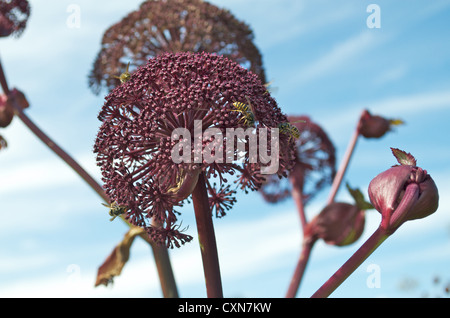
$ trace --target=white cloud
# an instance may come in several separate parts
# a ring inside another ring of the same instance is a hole
[[[295,73],[290,76],[289,82],[297,87],[302,84],[308,82],[313,81],[321,77],[339,70],[345,67],[348,63],[352,62],[355,57],[377,44],[378,44],[379,40],[374,34],[373,32],[368,31],[364,31],[330,48],[328,52],[317,59],[300,68],[295,70]]]

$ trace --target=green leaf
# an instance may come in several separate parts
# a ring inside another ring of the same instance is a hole
[[[362,193],[359,189],[352,189],[347,182],[346,186],[349,192],[355,201],[356,206],[360,209],[363,210],[367,210],[372,209],[374,208],[372,204],[366,201],[363,194]]]
[[[416,166],[416,159],[411,154],[401,150],[394,148],[391,147],[391,150],[393,154],[396,158],[399,164],[401,165],[405,165]]]

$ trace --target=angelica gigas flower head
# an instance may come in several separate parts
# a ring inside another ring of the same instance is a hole
[[[94,148],[103,175],[104,187],[111,200],[128,208],[126,217],[132,224],[146,228],[151,237],[158,242],[164,242],[168,247],[178,246],[192,238],[182,233],[175,210],[193,191],[201,172],[207,178],[217,179],[218,186],[209,183],[208,188],[211,198],[210,203],[220,217],[233,202],[234,192],[226,186],[232,179],[243,191],[259,189],[264,179],[264,169],[271,165],[267,158],[275,159],[278,164],[274,172],[283,177],[294,164],[294,143],[286,136],[282,134],[274,138],[278,125],[288,120],[256,75],[227,58],[207,53],[187,53],[165,53],[157,56],[133,73],[130,80],[113,89],[105,98],[105,103],[99,115],[102,124],[98,133]],[[256,120],[252,128],[242,119],[250,113],[236,111],[236,102],[252,104],[251,111]],[[265,157],[253,156],[251,150],[255,144],[260,151],[267,142],[278,147],[268,149]],[[270,134],[264,139],[258,139],[257,132],[270,130]],[[160,227],[152,226],[150,220],[154,220]],[[238,147],[228,148],[236,142]],[[196,135],[198,131],[205,134]]]
[[[0,2],[0,37],[6,37],[10,35],[14,35],[19,36],[23,31],[25,27],[30,14],[30,8],[29,4],[27,0],[5,0]]]
[[[388,119],[381,116],[376,115],[372,115],[369,111],[365,110],[362,115],[359,128],[359,132],[363,137],[368,138],[379,138],[385,135],[387,132],[392,131],[393,127],[403,124],[403,121],[399,119]]]
[[[335,148],[324,129],[318,124],[314,122],[307,116],[288,116],[289,122],[297,129],[300,135],[296,140],[295,164],[294,168],[290,171],[289,179],[281,179],[274,175],[267,176],[267,182],[265,182],[260,191],[266,201],[273,203],[279,202],[291,196],[292,186],[298,187],[302,193],[304,205],[313,198],[321,189],[332,181],[336,172],[336,165]],[[284,134],[290,134],[287,130]]]
[[[238,20],[228,11],[217,7],[203,0],[150,0],[142,3],[139,9],[130,13],[119,22],[110,27],[104,34],[101,49],[94,63],[93,69],[89,76],[89,84],[96,95],[104,86],[109,91],[120,83],[115,77],[125,70],[127,63],[131,61],[130,73],[150,59],[164,52],[205,52],[214,53],[228,57],[258,75],[264,84],[265,78],[261,55],[259,51],[253,42],[254,37],[250,28],[244,23]]]
[[[368,191],[371,202],[377,211],[381,212],[382,218],[382,225],[387,229],[395,229],[405,221],[410,220],[423,218],[437,211],[439,198],[438,190],[435,183],[427,171],[421,168],[416,165],[416,159],[410,154],[395,148],[391,148],[393,153],[399,164],[394,166],[378,175],[370,182]],[[417,190],[417,197],[406,197],[407,188],[414,189],[414,186]],[[401,203],[403,203],[402,207],[409,203],[408,210],[400,216],[400,212],[396,213]],[[404,203],[405,200],[412,201]]]

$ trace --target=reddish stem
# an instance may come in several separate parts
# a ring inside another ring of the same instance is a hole
[[[330,192],[329,197],[327,201],[327,205],[333,202],[340,186],[343,178],[348,166],[356,145],[360,134],[360,127],[362,118],[362,114],[359,119],[356,127],[350,140],[342,162],[333,180],[332,186]]]
[[[302,229],[304,233],[305,228],[307,225],[306,214],[305,216],[303,197],[303,169],[300,165],[296,165],[291,173],[290,181],[292,185],[292,197],[296,205],[301,223]]]
[[[306,238],[305,236],[302,246],[302,250],[296,267],[287,292],[285,298],[295,298],[299,288],[305,270],[307,265],[312,248],[317,240],[316,238],[310,238],[312,237]]]
[[[314,298],[324,298],[329,296],[333,292],[372,254],[372,252],[389,236],[380,226],[365,243],[348,259],[346,263],[340,268],[329,278],[327,282],[320,287],[311,297]]]
[[[200,173],[196,186],[192,194],[194,208],[199,242],[201,251],[204,273],[206,285],[207,297],[212,298],[222,298],[223,296],[221,279],[217,248],[212,218],[205,181],[204,173]]]

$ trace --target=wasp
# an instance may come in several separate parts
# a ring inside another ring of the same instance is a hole
[[[249,126],[247,127],[253,126],[255,125],[256,119],[253,108],[248,98],[247,97],[248,105],[244,103],[240,102],[234,102],[233,105],[235,109],[234,109],[230,111],[235,111],[241,113],[243,117],[239,120],[241,121],[243,120],[245,125]]]
[[[293,139],[297,139],[300,137],[300,133],[299,129],[295,126],[288,122],[284,122],[277,125],[280,132],[285,134],[289,135],[289,140]],[[292,123],[302,122],[306,122],[304,120],[301,120],[297,121]]]
[[[116,201],[115,201],[108,205],[103,203],[101,204],[109,208],[109,215],[113,217],[109,220],[112,221],[117,217],[123,214],[128,210],[127,207],[119,205],[118,205]]]
[[[115,76],[113,77],[119,79],[121,83],[124,83],[131,79],[131,74],[129,73],[129,69],[130,61],[127,65],[125,72],[124,72],[119,76]]]

